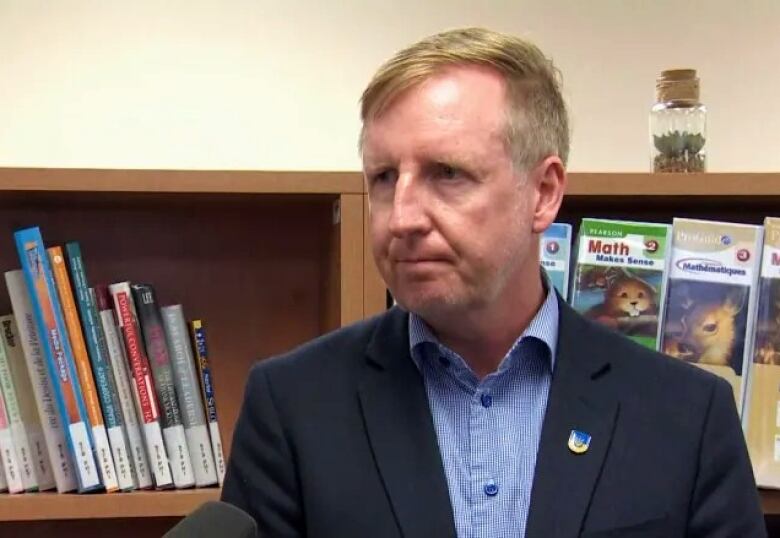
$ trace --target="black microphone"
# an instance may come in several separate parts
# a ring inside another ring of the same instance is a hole
[[[258,538],[256,521],[244,511],[228,503],[217,501],[208,501],[186,517],[165,534],[162,538],[203,538],[207,537],[242,538]]]

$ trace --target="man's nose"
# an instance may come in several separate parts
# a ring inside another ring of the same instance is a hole
[[[400,175],[396,182],[391,216],[389,226],[391,233],[397,237],[402,237],[417,234],[425,234],[430,228],[428,197],[425,187],[417,177],[412,174]]]

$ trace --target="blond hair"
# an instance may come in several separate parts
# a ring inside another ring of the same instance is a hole
[[[422,82],[447,67],[461,65],[475,65],[493,68],[502,75],[507,85],[508,116],[506,141],[515,165],[526,171],[548,155],[558,155],[565,165],[569,151],[569,131],[567,110],[561,93],[560,73],[550,60],[533,44],[518,37],[481,28],[465,28],[443,32],[426,38],[402,50],[381,66],[364,91],[361,98],[361,117],[364,129],[368,122],[379,115],[404,91]]]

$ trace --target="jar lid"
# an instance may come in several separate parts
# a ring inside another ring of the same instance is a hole
[[[660,75],[656,80],[656,97],[658,102],[675,102],[693,104],[698,104],[700,93],[699,78],[697,77],[695,69],[673,69],[662,71]]]

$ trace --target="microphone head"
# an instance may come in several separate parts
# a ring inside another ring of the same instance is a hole
[[[244,511],[230,504],[219,501],[210,501],[200,506],[166,533],[163,538],[201,538],[218,536],[224,538],[257,538],[257,526],[255,520]]]

